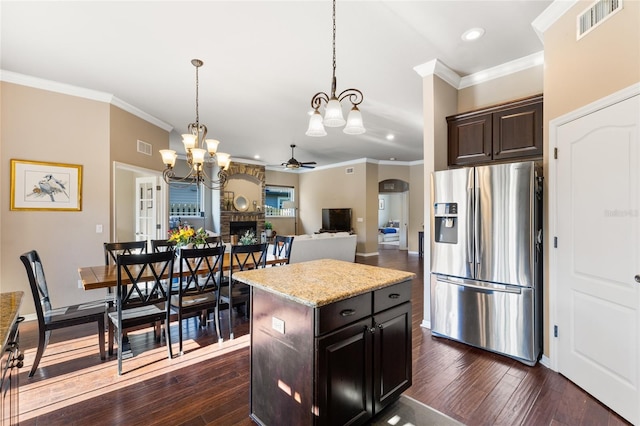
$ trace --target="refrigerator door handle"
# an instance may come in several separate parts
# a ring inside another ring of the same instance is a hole
[[[466,214],[467,220],[466,229],[467,233],[466,238],[467,242],[466,253],[466,260],[474,277],[475,277],[474,270],[475,272],[474,263],[473,253],[474,235],[474,217],[470,214]],[[473,200],[473,188],[467,188],[467,206],[472,206]]]
[[[475,236],[474,240],[475,248],[475,258],[476,266],[474,278],[479,278],[479,270],[481,262],[481,252],[480,248],[481,246],[480,242],[481,238],[481,222],[480,199],[479,195],[480,191],[477,185],[478,179],[476,179],[475,195],[474,206],[474,214],[475,218],[474,231]]]
[[[510,286],[502,286],[499,288],[492,287],[466,282],[453,281],[439,277],[438,281],[458,286],[471,288],[478,291],[486,293],[491,294],[495,292],[508,293],[517,294],[521,294],[521,288]]]

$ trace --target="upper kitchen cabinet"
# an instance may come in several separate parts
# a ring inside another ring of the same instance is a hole
[[[543,95],[532,97],[483,109],[447,117],[448,129],[448,166],[456,166],[484,164],[496,161],[514,161],[528,159],[542,158],[543,134],[542,107]]]

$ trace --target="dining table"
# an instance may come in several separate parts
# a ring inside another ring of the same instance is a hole
[[[84,290],[92,290],[105,288],[116,287],[118,280],[118,272],[117,265],[113,264],[108,265],[103,264],[99,265],[78,267],[78,273]],[[268,255],[265,264],[268,265],[279,265],[287,263],[287,259],[282,257],[275,257],[272,255]],[[230,271],[231,256],[229,252],[225,252],[223,260],[223,271]],[[143,274],[142,280],[151,281],[155,278],[149,270]],[[179,274],[179,262],[175,260],[173,274],[176,278]],[[201,269],[203,273],[209,273],[204,261]],[[245,269],[254,267],[250,260],[245,265]],[[128,277],[123,277],[123,282],[128,284]]]

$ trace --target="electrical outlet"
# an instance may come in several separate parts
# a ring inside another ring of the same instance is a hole
[[[78,288],[82,289],[83,287],[83,285],[82,280],[78,280]]]

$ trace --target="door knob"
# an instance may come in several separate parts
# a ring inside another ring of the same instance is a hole
[[[640,283],[640,274],[636,275],[635,276],[635,281],[638,283]]]

